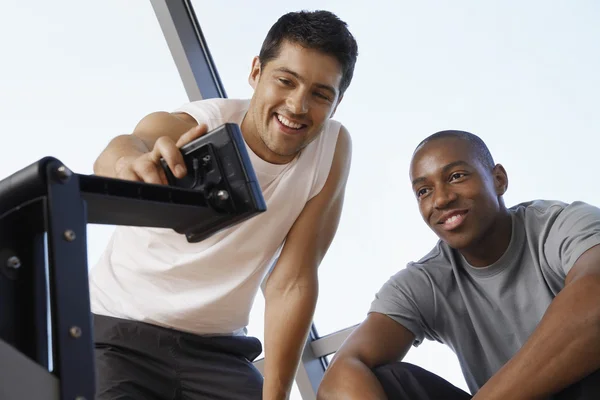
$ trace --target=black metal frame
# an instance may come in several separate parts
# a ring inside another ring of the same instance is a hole
[[[53,374],[59,379],[60,399],[94,398],[95,384],[95,373],[93,357],[93,337],[90,310],[86,239],[86,209],[80,193],[78,176],[73,174],[56,159],[47,158],[31,166],[3,182],[2,216],[0,220],[0,242],[3,246],[3,253],[0,297],[2,306],[2,339],[45,368],[52,366]],[[51,332],[47,331],[49,307]],[[50,350],[48,344],[52,338]]]
[[[193,190],[73,173],[56,158],[47,157],[0,181],[0,351],[16,363],[22,363],[24,355],[30,362],[22,374],[35,374],[37,382],[58,382],[58,397],[62,400],[93,399],[95,395],[95,367],[93,351],[93,337],[88,276],[86,226],[88,222],[103,224],[190,229],[197,235],[205,235],[230,226],[263,211],[264,200],[259,190],[249,191],[231,190],[229,199],[237,205],[246,201],[255,206],[240,207],[224,212],[206,200],[207,193],[202,188]],[[22,398],[23,390],[0,376],[0,386],[9,400]],[[207,165],[217,180],[231,178],[231,170]],[[236,171],[239,176],[255,176],[248,159]],[[212,137],[210,144],[224,138],[218,135]],[[215,163],[221,165],[221,153],[217,154]],[[43,372],[51,373],[57,380],[50,379]],[[53,400],[57,395],[48,394]]]

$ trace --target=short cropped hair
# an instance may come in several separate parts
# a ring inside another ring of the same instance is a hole
[[[457,130],[445,130],[443,131],[437,132],[429,136],[419,143],[415,150],[415,152],[427,143],[438,139],[449,138],[457,138],[467,142],[475,153],[475,155],[485,168],[494,169],[495,163],[490,151],[484,141],[478,136],[469,132]]]
[[[340,84],[340,94],[343,94],[351,83],[358,54],[358,48],[356,40],[347,28],[347,24],[331,12],[319,10],[317,11],[307,11],[291,12],[281,16],[270,29],[262,45],[259,55],[259,60],[263,66],[279,55],[281,44],[285,41],[300,45],[306,48],[313,49],[335,57],[341,65],[342,77]]]

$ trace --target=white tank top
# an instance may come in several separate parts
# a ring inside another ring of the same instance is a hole
[[[329,174],[340,128],[340,122],[329,120],[321,134],[290,163],[283,165],[271,164],[261,159],[246,145],[267,205],[266,212],[220,232],[199,243],[188,243],[185,237],[169,229],[130,227],[117,227],[99,261],[90,272],[91,307],[93,313],[149,323],[202,335],[213,334],[235,335],[244,334],[253,302],[263,280],[279,254],[288,232],[308,201],[322,189]],[[188,113],[199,122],[208,124],[209,131],[227,122],[241,124],[249,105],[249,100],[209,99],[187,104],[175,111]]]

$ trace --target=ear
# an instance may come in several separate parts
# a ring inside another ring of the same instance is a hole
[[[251,70],[248,80],[248,81],[250,85],[253,89],[256,89],[256,87],[260,78],[261,70],[261,64],[258,56],[254,56],[252,63]]]
[[[497,164],[493,169],[492,173],[494,180],[494,185],[498,196],[501,196],[505,194],[508,188],[508,177],[505,169],[501,164]]]

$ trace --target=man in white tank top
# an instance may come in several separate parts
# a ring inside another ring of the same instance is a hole
[[[178,178],[187,174],[178,147],[227,122],[239,124],[267,204],[267,212],[222,231],[199,243],[188,243],[185,237],[171,230],[118,226],[99,262],[91,269],[90,286],[96,345],[98,399],[287,399],[312,319],[318,292],[317,269],[335,235],[342,209],[351,156],[350,133],[332,118],[352,78],[358,47],[345,23],[327,11],[287,13],[272,26],[257,57],[253,59],[249,82],[255,92],[250,100],[210,99],[187,104],[172,112],[155,112],[142,119],[131,134],[115,137],[94,163],[95,174],[153,183],[167,183],[158,161],[162,156]],[[250,309],[263,280],[265,284],[265,381],[250,362],[262,352],[259,340],[244,336]]]

